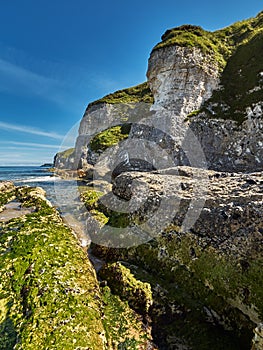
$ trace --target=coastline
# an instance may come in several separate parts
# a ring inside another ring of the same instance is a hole
[[[51,247],[62,244],[63,248],[59,249],[62,256],[67,250],[68,234],[74,240],[76,249],[72,254],[84,254],[81,265],[85,261],[90,268],[99,294],[96,298],[103,304],[106,300],[109,314],[106,322],[102,322],[104,345],[101,344],[99,349],[117,349],[112,338],[117,336],[121,345],[120,329],[112,335],[113,327],[111,322],[124,323],[123,319],[128,312],[131,331],[137,334],[133,341],[137,344],[136,349],[146,349],[138,344],[147,344],[147,349],[159,349],[153,344],[153,339],[161,342],[163,338],[169,336],[167,325],[161,322],[162,314],[155,313],[161,308],[169,315],[173,309],[171,305],[176,305],[175,311],[187,318],[180,321],[176,318],[175,323],[179,338],[174,339],[173,343],[187,350],[191,349],[185,336],[190,328],[197,342],[213,342],[214,337],[220,335],[224,349],[240,349],[240,338],[246,344],[251,342],[253,335],[252,330],[257,325],[257,334],[261,334],[260,324],[249,321],[237,310],[243,305],[236,305],[236,309],[231,308],[227,300],[222,299],[220,304],[220,298],[210,287],[203,285],[191,272],[184,269],[185,259],[190,258],[190,266],[198,265],[203,253],[207,260],[207,265],[203,264],[203,273],[207,273],[207,284],[213,276],[210,270],[215,265],[223,264],[218,271],[229,269],[228,263],[217,248],[199,251],[193,234],[182,236],[178,242],[177,225],[171,225],[170,229],[156,240],[158,245],[147,244],[125,251],[103,247],[87,242],[83,244],[81,234],[78,230],[60,215],[45,198],[45,194],[42,188],[22,187],[16,187],[9,182],[3,185],[4,191],[0,191],[2,200],[2,205],[15,200],[23,207],[29,208],[30,212],[0,224],[2,232],[13,227],[19,227],[18,231],[13,232],[13,236],[24,234],[28,235],[30,231],[44,232],[45,237],[53,236]],[[262,174],[258,173],[250,174],[231,174],[209,171],[209,176],[216,180],[216,184],[210,182],[211,192],[210,206],[214,191],[222,191],[231,179],[232,187],[225,203],[231,198],[231,193],[235,196],[236,190],[245,186],[250,191],[242,200],[242,206],[251,195],[255,200],[261,198],[257,188],[261,184]],[[83,199],[88,210],[93,215],[103,208],[97,202],[101,195],[97,196],[96,187],[84,186]],[[148,189],[154,193],[159,191],[157,183],[162,177],[166,182],[168,178],[166,173],[143,174],[134,172],[133,175],[151,182],[150,177],[156,178],[154,187]],[[158,246],[168,246],[175,244],[172,254],[176,253],[176,259],[183,259],[184,263],[175,263],[173,256],[165,258],[159,256]],[[233,322],[235,318],[240,327],[239,334],[235,331],[223,330],[221,317],[225,317],[224,322]],[[184,187],[191,189],[191,168],[184,167],[179,169],[184,175],[184,183],[190,183]],[[242,284],[243,271],[227,270],[234,279],[238,278]],[[167,281],[159,279],[157,270],[155,275],[154,270],[159,264],[167,277]],[[195,258],[185,256],[184,251],[187,246],[195,247]],[[59,237],[54,234],[53,230],[62,225],[65,236],[61,242]],[[118,188],[115,183],[114,191],[121,197],[128,188],[127,186]],[[33,255],[38,243],[34,232],[34,242],[27,254]],[[169,283],[170,275],[177,281],[179,290]],[[144,261],[150,257],[152,261],[147,263],[151,267],[145,270]],[[69,265],[75,261],[71,254],[66,258]],[[169,176],[172,187],[176,187],[173,183],[178,178]],[[133,339],[126,332],[127,344]],[[257,281],[251,276],[252,289]],[[207,300],[213,305],[220,309],[214,309],[207,304]],[[204,303],[203,310],[193,309]],[[124,313],[123,305],[126,301],[128,308]],[[124,180],[127,174],[123,173],[118,176]],[[34,216],[41,218],[40,222],[34,220]],[[141,336],[146,337],[147,341],[143,343]],[[23,280],[28,277],[24,270]],[[182,299],[181,293],[185,294],[186,300]],[[66,184],[73,179],[68,177]],[[21,247],[23,255],[27,252]],[[6,241],[4,245],[12,247]],[[252,311],[243,309],[243,313]],[[202,269],[198,269],[197,273],[201,273]],[[60,270],[60,264],[55,267]],[[122,311],[116,311],[121,306]],[[182,334],[178,329],[180,324]],[[26,268],[30,268],[32,261]],[[221,347],[214,346],[214,350]],[[222,279],[219,274],[218,281]],[[100,306],[102,311],[106,309]],[[203,335],[197,335],[202,331]],[[224,279],[229,275],[221,277]]]
[[[113,295],[107,286],[100,287],[95,270],[87,254],[87,249],[82,247],[76,235],[65,223],[57,211],[45,197],[45,192],[42,188],[22,187],[16,187],[10,182],[0,182],[0,201],[4,213],[4,206],[13,201],[18,202],[17,216],[7,220],[0,220],[0,234],[1,247],[0,272],[1,280],[0,293],[1,311],[0,334],[6,333],[6,337],[0,337],[0,347],[7,350],[15,348],[30,350],[52,348],[69,350],[73,349],[86,348],[97,350],[117,349],[117,345],[130,343],[137,344],[140,348],[157,349],[151,341],[151,328],[144,325],[139,315],[137,314],[117,296]]]

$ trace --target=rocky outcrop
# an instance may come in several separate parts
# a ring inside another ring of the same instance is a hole
[[[167,339],[161,341],[168,347],[169,334],[166,330],[170,322],[175,322],[174,327],[178,324],[170,305],[176,305],[183,312],[179,305],[192,309],[191,303],[198,303],[198,316],[189,313],[187,318],[197,317],[211,323],[216,327],[223,327],[226,332],[233,332],[233,339],[239,339],[239,348],[249,349],[252,339],[252,330],[262,321],[263,309],[261,294],[262,276],[262,244],[263,240],[262,211],[262,173],[240,174],[199,170],[199,175],[194,168],[180,167],[149,173],[133,172],[120,174],[113,182],[113,191],[116,196],[129,204],[126,208],[127,214],[122,213],[122,221],[115,221],[115,226],[124,222],[126,227],[121,230],[119,242],[128,243],[133,239],[138,244],[137,237],[139,231],[144,244],[125,250],[94,246],[94,253],[106,259],[123,260],[136,266],[134,272],[144,268],[144,281],[150,282],[153,291],[159,283],[161,292],[167,297],[163,303],[153,296],[153,306],[151,314],[157,329]],[[160,325],[160,318],[171,318],[169,322]],[[103,197],[100,197],[98,208],[103,211]],[[106,209],[103,213],[109,216],[109,222],[113,223],[110,212]],[[109,245],[108,241],[101,241],[101,245]],[[197,331],[195,321],[190,325]],[[179,299],[182,292],[185,299]],[[235,344],[228,348],[235,349]],[[144,197],[146,187],[148,194]],[[189,336],[190,343],[194,340]],[[158,312],[155,308],[162,308]],[[227,337],[227,333],[222,338]],[[201,341],[198,337],[197,342]]]
[[[175,116],[179,116],[183,119],[190,113],[195,110],[199,109],[203,102],[211,96],[214,89],[218,86],[219,78],[219,69],[217,64],[213,61],[213,57],[203,53],[201,49],[177,46],[176,45],[162,48],[153,51],[150,56],[148,63],[148,67],[147,76],[149,85],[154,96],[154,109],[166,108],[172,111]]]
[[[134,277],[128,268],[119,263],[105,264],[99,272],[99,276],[103,279],[107,281],[111,288],[114,293],[120,295],[121,298],[128,301],[132,308],[144,316],[146,316],[149,314],[149,310],[152,305],[152,293],[150,284],[141,282]]]
[[[242,124],[232,120],[223,120],[210,118],[204,113],[194,118],[190,124],[190,128],[197,137],[204,153],[208,168],[224,171],[232,171],[249,172],[263,169],[263,135],[262,137],[263,125],[262,110],[263,102],[260,102],[247,108],[247,116],[245,120]]]
[[[139,349],[156,349],[151,341],[151,328],[145,326],[139,315],[112,293],[109,287],[100,288],[93,266],[87,256],[87,252],[80,245],[76,236],[64,223],[58,213],[45,198],[44,190],[40,188],[21,187],[17,188],[10,182],[0,182],[0,200],[6,203],[11,200],[16,200],[22,207],[30,210],[8,220],[0,220],[0,251],[1,255],[0,264],[0,348],[6,350],[17,349],[21,350],[46,349],[96,349],[100,350],[107,349],[116,350],[123,347],[133,346]],[[5,197],[8,193],[13,195]]]
[[[100,293],[91,263],[87,259],[70,230],[66,228],[58,214],[44,198],[44,190],[26,187],[17,189],[15,194],[16,198],[23,206],[34,207],[34,212],[1,224],[1,259],[0,263],[1,291],[0,348],[5,349],[31,349],[58,348],[71,349],[79,347],[90,347],[96,349],[105,349],[105,337],[100,315],[101,311]]]
[[[13,198],[14,198],[15,187],[13,183],[10,181],[1,181],[0,184],[0,190],[1,194],[0,201],[0,212],[4,210],[4,205]]]
[[[58,167],[77,168],[84,168],[88,163],[93,165],[98,160],[98,154],[91,149],[89,144],[93,137],[114,126],[126,123],[133,123],[130,136],[151,141],[171,154],[175,165],[192,165],[182,146],[186,133],[190,128],[196,141],[204,154],[208,168],[226,171],[245,171],[262,170],[262,71],[261,57],[262,33],[262,12],[256,17],[233,25],[215,32],[208,32],[199,27],[187,25],[168,30],[162,37],[162,41],[155,47],[150,55],[147,76],[149,83],[114,93],[90,104],[85,113],[80,126],[74,154],[67,160],[58,157]]]
[[[253,350],[261,347],[262,299],[262,183],[263,160],[262,115],[262,39],[263,12],[257,16],[215,32],[208,32],[197,26],[185,25],[167,31],[150,55],[147,75],[150,91],[145,85],[117,92],[89,105],[81,122],[74,154],[74,168],[87,168],[94,165],[92,186],[104,189],[99,193],[91,189],[82,195],[91,218],[97,220],[96,229],[87,221],[94,254],[114,263],[105,265],[103,277],[117,293],[124,294],[129,303],[134,303],[131,291],[133,287],[122,277],[127,268],[135,278],[151,286],[153,302],[147,313],[153,323],[154,338],[161,349],[185,348],[204,349],[250,349],[254,331]],[[130,131],[124,135],[120,130],[123,124],[130,124]],[[125,269],[120,264],[117,260],[125,261]]]
[[[125,124],[138,122],[144,116],[148,115],[151,104],[143,102],[139,103],[134,102],[126,103],[121,103],[116,104],[100,103],[90,107],[88,107],[80,124],[79,133],[75,147],[75,167],[84,168],[88,164],[88,160],[93,158],[89,154],[91,150],[87,147],[94,136],[98,135],[101,132],[114,126]]]
[[[74,168],[74,148],[71,148],[64,151],[60,152],[57,153],[54,158],[53,166],[58,169],[70,169]]]

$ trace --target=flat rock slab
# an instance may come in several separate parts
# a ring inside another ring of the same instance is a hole
[[[12,201],[5,205],[4,209],[0,214],[0,222],[6,222],[12,219],[21,217],[21,216],[32,213],[35,209],[36,208],[23,208],[21,207],[21,203],[16,201]]]

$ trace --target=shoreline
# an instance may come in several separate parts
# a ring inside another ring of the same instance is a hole
[[[161,322],[163,315],[156,314],[157,310],[161,309],[165,310],[165,315],[173,316],[173,307],[179,315],[185,315],[181,321],[175,317],[175,328],[179,334],[179,325],[187,335],[187,330],[190,326],[197,342],[212,341],[216,334],[220,334],[221,339],[224,344],[232,343],[231,350],[242,349],[234,345],[241,335],[231,331],[224,330],[221,321],[222,315],[226,320],[233,311],[222,299],[223,314],[217,314],[218,310],[213,308],[207,304],[207,298],[216,305],[218,295],[208,293],[207,286],[202,286],[193,274],[183,269],[181,262],[178,266],[174,261],[171,266],[168,260],[164,261],[160,256],[156,261],[155,252],[157,245],[152,247],[148,244],[123,251],[113,248],[101,247],[82,241],[81,233],[74,229],[74,225],[68,225],[68,219],[64,219],[45,197],[45,191],[41,188],[34,188],[26,186],[16,187],[9,180],[7,182],[0,182],[1,203],[2,207],[7,203],[15,200],[23,206],[31,212],[24,213],[6,222],[0,222],[1,229],[4,233],[13,227],[20,227],[17,231],[9,231],[15,237],[26,238],[23,244],[27,242],[29,236],[33,243],[27,254],[31,255],[39,244],[38,237],[52,237],[51,247],[55,247],[52,254],[52,262],[57,252],[56,247],[62,245],[60,251],[62,265],[56,265],[55,271],[60,270],[65,262],[64,254],[66,254],[68,267],[74,260],[73,252],[68,256],[67,242],[74,242],[74,255],[84,254],[76,266],[81,266],[85,262],[89,270],[87,278],[92,274],[93,284],[95,283],[98,294],[96,298],[102,302],[107,299],[111,309],[116,303],[123,308],[123,303],[128,302],[126,312],[131,316],[129,329],[137,334],[136,342],[141,343],[139,333],[147,338],[147,349],[158,349],[154,342],[162,342],[164,338],[171,336],[166,333],[166,325]],[[113,335],[113,318],[122,323],[126,313],[115,310],[108,314],[107,322],[102,319],[101,332],[104,336],[95,341],[102,341],[97,349],[117,349],[111,344],[113,337],[120,336],[119,331]],[[253,336],[252,331],[253,323],[257,337],[261,336],[260,324],[243,319],[242,323],[242,332],[247,332],[244,339],[251,342]],[[238,174],[229,174],[231,181],[236,181],[237,186],[244,184],[248,187],[254,188],[258,182],[257,175],[251,176],[244,174],[240,178],[244,182],[239,182]],[[177,239],[176,226],[172,226],[171,231],[156,240],[163,246],[175,243]],[[173,343],[188,350],[192,348],[185,336],[179,336]],[[151,183],[151,177],[167,177],[167,170],[161,174],[139,173],[140,177]],[[181,299],[181,293],[197,293],[197,301],[193,296],[186,312],[186,299]],[[162,270],[168,279],[161,282],[158,276],[158,272],[154,273],[154,266],[162,265]],[[224,188],[219,183],[227,183],[228,179],[224,176],[220,177],[217,172],[213,172],[215,180],[218,184],[218,189]],[[178,284],[177,289],[169,283],[169,274],[176,272],[174,277]],[[147,256],[151,257],[152,263],[148,269],[141,263]],[[60,227],[66,236],[60,240],[54,233]],[[183,169],[185,187],[187,182],[191,183],[191,178],[186,176],[189,169]],[[204,301],[204,310],[195,310],[193,306],[198,302],[200,306]],[[26,272],[33,263],[30,259],[22,279],[27,281]],[[97,190],[85,185],[89,195],[93,195]],[[191,241],[187,243],[194,247],[194,235],[190,235]],[[27,252],[22,249],[28,249],[20,245],[22,252],[21,259]],[[195,256],[191,263],[193,265],[201,257]],[[180,249],[179,245],[174,252],[178,251],[177,259],[180,259]],[[4,245],[12,247],[14,238],[8,244],[7,240]],[[156,183],[150,191],[159,191]],[[203,338],[198,336],[199,332],[204,332]],[[40,251],[49,248],[41,245]],[[236,308],[236,318],[241,317]],[[125,180],[126,174],[118,175]],[[104,307],[99,306],[96,310],[100,309],[105,311]],[[34,259],[39,260],[40,256],[36,255]],[[92,349],[97,350],[93,342]],[[34,272],[31,280],[35,281]],[[73,288],[72,295],[73,299],[75,294]],[[127,345],[130,338],[127,334]],[[170,237],[172,231],[174,239]],[[182,235],[180,245],[184,239]],[[195,246],[195,253],[199,254]],[[202,267],[209,268],[209,264]],[[76,288],[83,288],[82,284]],[[16,304],[20,299],[16,297]],[[82,324],[82,320],[78,320],[79,324]],[[47,249],[48,260],[50,255]],[[141,330],[138,334],[138,325]],[[105,329],[108,333],[108,339],[105,332]],[[74,308],[70,313],[75,313]],[[218,258],[210,255],[210,258]],[[180,279],[184,279],[181,285]],[[201,317],[198,323],[195,321]],[[133,176],[137,177],[136,171]],[[219,259],[216,264],[221,263]],[[97,321],[102,318],[98,316]],[[92,340],[86,338],[87,342]],[[35,341],[34,346],[39,343]],[[217,350],[216,344],[213,348]],[[169,169],[168,174],[173,170]],[[92,205],[97,205],[94,201]],[[8,249],[6,254],[10,254]],[[55,281],[61,277],[56,277]],[[37,277],[41,280],[42,276]],[[118,190],[118,186],[114,191]],[[89,197],[85,197],[87,201]],[[34,332],[33,328],[30,332]]]

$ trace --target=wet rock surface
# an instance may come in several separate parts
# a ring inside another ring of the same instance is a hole
[[[30,213],[35,210],[33,209],[35,208],[26,208],[22,209],[21,206],[21,202],[15,201],[11,202],[10,202],[4,206],[3,210],[0,214],[0,223],[1,221],[3,222],[8,221],[14,218],[17,218]]]

